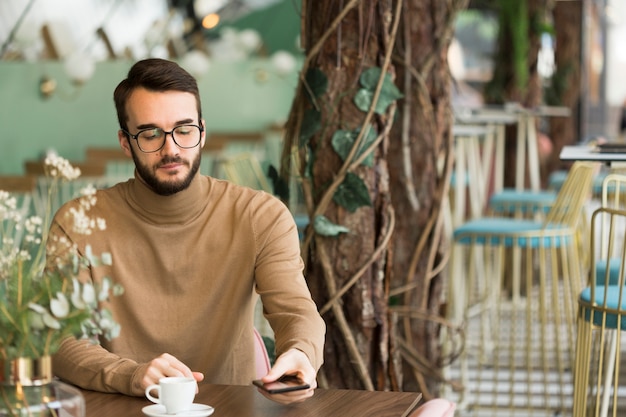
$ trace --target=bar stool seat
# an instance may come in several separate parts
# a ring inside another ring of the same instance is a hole
[[[593,295],[591,287],[585,288],[581,293],[579,298],[581,302],[589,305],[602,306],[604,314],[593,314],[593,323],[597,326],[605,326],[608,328],[626,330],[626,320],[622,321],[621,312],[626,311],[626,299],[619,299],[622,295],[616,285],[596,285]],[[592,315],[591,309],[587,309],[584,318],[587,321],[591,321]]]
[[[456,243],[465,244],[498,245],[507,247],[522,246],[528,248],[536,248],[540,246],[549,246],[560,247],[571,243],[573,238],[572,233],[568,225],[560,224],[544,224],[531,220],[516,220],[508,218],[487,218],[470,221],[455,229],[454,234]]]
[[[527,190],[519,191],[509,188],[504,188],[501,192],[493,194],[490,198],[489,203],[489,208],[492,213],[496,213],[511,214],[516,212],[520,212],[524,214],[533,214],[539,212],[547,213],[553,204],[557,196],[557,192],[548,190],[542,191],[535,191]]]

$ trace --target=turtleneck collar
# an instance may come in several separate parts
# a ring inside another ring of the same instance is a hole
[[[138,215],[153,223],[164,224],[184,224],[192,220],[197,217],[207,204],[207,200],[205,197],[209,191],[209,183],[208,178],[197,173],[187,189],[169,196],[163,196],[156,193],[141,179],[136,174],[134,180],[128,181],[127,193],[129,204]]]

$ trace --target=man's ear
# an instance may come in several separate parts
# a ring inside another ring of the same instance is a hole
[[[128,137],[126,133],[121,130],[118,130],[118,139],[120,146],[124,151],[125,155],[129,157],[132,157],[132,153],[130,147],[130,142]]]
[[[206,136],[207,134],[205,121],[206,120],[202,119],[200,120],[200,124],[203,129],[201,135],[200,149],[201,148],[203,148],[206,142]]]

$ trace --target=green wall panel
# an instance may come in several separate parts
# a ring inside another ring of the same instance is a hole
[[[124,78],[132,62],[123,61],[99,62],[93,77],[78,92],[69,82],[60,63],[0,62],[0,175],[23,174],[23,160],[37,159],[48,149],[54,149],[65,158],[78,161],[84,159],[85,149],[89,146],[118,146],[116,133],[118,128],[112,97],[113,91],[118,82]],[[208,72],[198,78],[203,104],[203,113],[209,132],[247,132],[262,131],[272,124],[282,122],[287,118],[297,83],[297,73],[281,76],[275,73],[266,60],[250,60],[236,63],[212,62]],[[56,78],[58,92],[48,99],[43,99],[39,93],[39,81],[44,74]]]

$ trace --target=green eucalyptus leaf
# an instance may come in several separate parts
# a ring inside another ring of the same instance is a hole
[[[300,131],[300,142],[299,140],[300,147],[304,146],[316,132],[320,130],[321,126],[321,113],[315,109],[310,108],[306,110],[304,114]]]
[[[348,173],[341,184],[338,187],[333,197],[333,201],[337,204],[347,209],[348,211],[353,212],[360,207],[365,206],[371,206],[371,202],[367,186],[356,174]]]
[[[309,88],[306,89],[308,94],[312,94],[314,98],[319,97],[324,94],[327,90],[328,84],[328,80],[326,76],[321,69],[317,68],[309,68],[305,76],[305,80]]]
[[[339,225],[332,223],[329,219],[322,215],[317,215],[314,220],[313,226],[316,233],[323,236],[336,236],[342,233],[348,233],[350,230],[344,226]]]
[[[360,127],[352,131],[342,130],[337,130],[333,135],[331,141],[333,148],[344,161],[347,157],[355,142],[360,132]],[[356,155],[356,158],[360,157],[363,152],[376,140],[377,134],[372,125],[367,128],[367,132],[361,143]],[[373,153],[372,152],[363,160],[363,164],[369,167],[373,167]]]

